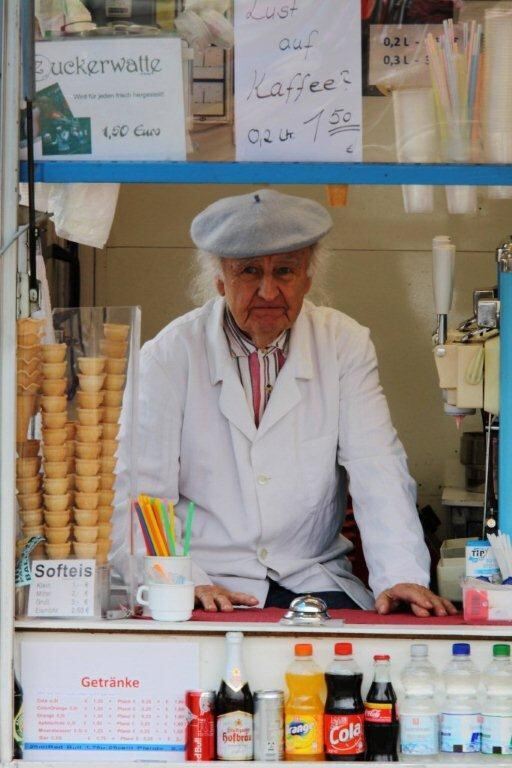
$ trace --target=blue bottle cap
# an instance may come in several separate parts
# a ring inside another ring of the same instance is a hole
[[[452,655],[470,655],[470,645],[467,643],[454,643],[452,647]]]

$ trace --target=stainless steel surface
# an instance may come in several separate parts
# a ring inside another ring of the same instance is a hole
[[[448,327],[447,329],[448,316],[444,314],[441,314],[437,316],[438,318],[438,324],[437,337],[438,345],[444,345],[447,340],[447,333]]]
[[[492,298],[494,299],[480,299],[477,306],[477,324],[480,328],[495,329],[499,328],[500,310],[500,304],[499,300]]]
[[[473,313],[476,318],[478,311],[478,306],[480,301],[485,300],[491,300],[497,297],[495,293],[493,288],[487,289],[477,289],[473,290]]]
[[[512,271],[512,242],[506,241],[499,246],[496,250],[496,260],[498,264],[499,270],[502,272],[508,272]]]
[[[320,598],[310,595],[299,596],[292,601],[289,609],[281,621],[284,623],[301,624],[320,624],[330,619],[326,603]]]

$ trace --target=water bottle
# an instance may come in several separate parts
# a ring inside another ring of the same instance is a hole
[[[493,661],[485,670],[483,676],[483,683],[486,693],[482,709],[482,753],[492,755],[512,755],[512,666],[510,657],[511,649],[509,644],[495,644],[493,648]]]
[[[448,753],[460,755],[478,753],[481,749],[481,723],[480,706],[477,696],[479,681],[479,674],[470,657],[470,645],[466,643],[455,643],[452,647],[452,659],[446,667],[443,674],[446,692],[443,703],[440,718],[440,748],[442,753]]]
[[[424,644],[412,644],[410,650],[410,661],[401,674],[404,695],[399,708],[400,716],[400,745],[402,754],[406,756],[409,761],[415,761],[416,756],[422,763],[424,757],[437,755],[439,751],[439,716],[437,703],[435,699],[437,674],[435,669],[428,659],[428,646]]]

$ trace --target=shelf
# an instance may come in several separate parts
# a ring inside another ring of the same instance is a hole
[[[477,625],[441,625],[390,624],[384,625],[352,624],[342,624],[333,620],[332,624],[315,627],[291,626],[275,623],[207,622],[198,621],[171,623],[139,619],[110,620],[92,619],[77,620],[24,618],[15,621],[15,630],[20,631],[51,631],[126,633],[223,635],[228,631],[240,631],[247,635],[274,635],[283,636],[300,634],[322,636],[339,635],[359,637],[384,637],[401,638],[420,637],[436,639],[448,639],[452,638],[506,640],[510,639],[511,625]]]
[[[461,507],[483,508],[484,504],[484,494],[480,492],[471,492],[461,488],[449,487],[444,487],[442,493],[442,505],[446,506]]]
[[[452,755],[444,756],[439,755],[430,761],[417,759],[414,763],[400,757],[400,765],[405,768],[414,766],[414,768],[431,768],[435,766],[450,765],[454,768],[461,765],[465,768],[480,768],[485,765],[495,768],[510,768],[509,758],[505,756],[493,755],[495,756],[479,755],[473,757],[467,754],[461,757]],[[15,761],[10,765],[14,768],[24,768],[29,765],[33,768],[60,768],[64,763],[54,761],[42,762]],[[127,766],[140,766],[143,761],[105,762],[95,760],[86,762],[89,768],[104,768],[108,765]],[[190,762],[172,762],[158,761],[159,766],[168,766],[174,768],[190,768]],[[358,768],[375,768],[379,766],[389,766],[388,762],[357,762]],[[294,768],[311,768],[316,765],[327,765],[327,762],[314,763],[310,762],[294,762]],[[230,768],[247,768],[247,761],[229,761]],[[201,768],[219,768],[219,761],[207,762],[201,762]],[[84,762],[70,760],[66,760],[65,767],[70,768],[74,766],[83,766]],[[269,762],[250,761],[250,766],[269,767]],[[274,762],[273,766],[286,765],[290,763]]]
[[[71,183],[75,182],[96,183],[117,182],[121,183],[198,184],[343,184],[376,185],[416,184],[506,186],[512,186],[512,165],[469,165],[360,163],[250,163],[216,162],[110,162],[44,161],[36,163],[35,172],[36,181],[50,183]],[[27,163],[22,161],[20,170],[22,182],[27,180]]]

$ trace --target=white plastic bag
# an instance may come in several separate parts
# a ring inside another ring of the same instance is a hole
[[[95,248],[103,248],[108,239],[116,208],[120,184],[95,184],[77,183],[75,184],[59,184],[53,185],[49,197],[49,208],[53,213],[53,218],[56,234],[60,237]]]

